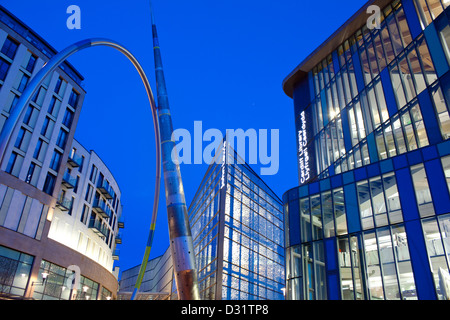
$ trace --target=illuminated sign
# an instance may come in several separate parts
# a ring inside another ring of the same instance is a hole
[[[308,141],[307,137],[307,133],[306,129],[307,123],[304,110],[300,115],[300,123],[298,133],[298,146],[299,154],[298,152],[299,160],[299,165],[300,183],[302,184],[306,182],[310,179],[311,172],[310,167],[310,161],[309,152],[307,148]]]

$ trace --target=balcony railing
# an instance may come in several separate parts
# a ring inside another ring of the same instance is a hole
[[[108,218],[111,217],[111,210],[109,206],[103,201],[100,199],[94,199],[92,210],[104,218]]]
[[[107,237],[109,232],[108,228],[102,224],[100,220],[92,219],[90,219],[88,228],[89,227],[91,229],[101,237]]]
[[[124,223],[125,225],[124,218],[121,216],[119,216],[118,223],[118,228],[124,228]]]
[[[97,186],[98,190],[108,199],[113,199],[114,192],[111,187],[104,178],[103,180],[99,180]]]
[[[69,211],[72,207],[73,203],[72,199],[71,199],[64,197],[61,196],[57,201],[56,206],[61,209],[59,210],[65,211]]]
[[[68,164],[74,168],[75,167],[80,167],[82,164],[82,157],[76,154],[77,153],[72,153],[68,158]]]
[[[119,233],[115,236],[115,243],[118,244],[122,244],[122,235],[123,234]]]
[[[119,260],[120,250],[116,248],[113,253],[112,256],[113,260]]]
[[[62,184],[66,187],[70,189],[75,188],[77,181],[76,177],[71,176],[70,174],[66,172],[63,177],[62,182]]]

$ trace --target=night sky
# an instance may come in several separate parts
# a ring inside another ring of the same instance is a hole
[[[213,127],[223,132],[227,129],[280,129],[280,168],[276,175],[261,177],[281,197],[285,191],[298,185],[297,176],[293,102],[282,91],[282,81],[294,68],[360,8],[365,4],[366,0],[323,1],[283,0],[207,1],[153,0],[153,8],[158,31],[174,128],[184,128],[193,133],[194,121],[202,121],[203,131]],[[143,85],[133,66],[123,55],[111,48],[95,47],[83,51],[68,59],[85,78],[84,87],[87,93],[76,131],[75,138],[89,150],[94,150],[108,166],[121,188],[125,222],[118,266],[123,270],[141,264],[151,219],[155,171],[153,126],[150,109]],[[15,15],[58,50],[80,40],[96,37],[109,38],[122,44],[137,57],[150,79],[156,97],[149,4],[147,0],[118,1],[114,0],[39,0],[1,0],[1,4]],[[151,258],[162,255],[169,245],[164,189],[163,183],[159,211]],[[181,170],[188,207],[207,169],[207,164],[181,164]],[[71,5],[78,5],[81,10],[81,30],[70,30],[66,27],[67,9]],[[252,167],[259,173],[258,166]]]

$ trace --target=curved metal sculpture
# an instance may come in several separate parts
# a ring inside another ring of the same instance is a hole
[[[155,51],[156,67],[156,79],[158,90],[159,110],[157,109],[148,79],[143,69],[137,60],[126,48],[114,41],[102,38],[96,38],[80,41],[70,46],[58,53],[44,65],[42,69],[32,78],[4,125],[0,134],[0,164],[2,163],[13,132],[19,122],[23,117],[30,100],[37,88],[41,85],[45,78],[70,56],[84,49],[96,46],[106,46],[114,48],[123,54],[131,61],[138,72],[144,84],[151,107],[155,133],[156,151],[156,181],[151,225],[146,248],[135,288],[131,298],[135,299],[144,275],[151,249],[156,222],[160,189],[162,156],[164,161],[163,166],[166,196],[166,203],[168,216],[170,244],[175,274],[178,296],[180,300],[199,300],[199,294],[193,244],[188,220],[184,194],[179,165],[173,161],[171,157],[175,144],[171,137],[173,130],[172,123],[165,90],[164,78],[159,48]],[[155,34],[157,29],[152,22]]]
[[[68,47],[57,54],[45,64],[43,68],[34,76],[22,94],[19,100],[4,125],[0,134],[0,164],[2,163],[13,132],[19,122],[23,117],[27,106],[37,88],[41,85],[45,78],[70,56],[77,52],[90,47],[99,46],[106,46],[111,47],[122,53],[131,61],[138,72],[144,84],[151,107],[153,121],[154,125],[156,149],[156,175],[155,188],[152,217],[149,235],[142,264],[145,270],[150,253],[156,221],[159,202],[160,187],[161,181],[161,142],[159,120],[156,106],[150,84],[146,75],[143,69],[137,60],[128,50],[118,43],[108,39],[97,38],[80,41]]]

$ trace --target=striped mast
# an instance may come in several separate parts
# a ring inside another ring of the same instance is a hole
[[[131,300],[135,300],[139,291],[145,273],[149,258],[153,241],[156,226],[157,214],[157,209],[153,211],[147,243],[145,249],[144,254],[135,285],[134,289],[131,296]],[[150,1],[150,8],[152,24],[153,26],[153,16],[152,7]],[[159,199],[154,198],[154,207],[158,205]],[[160,179],[159,174],[154,178]]]
[[[178,297],[181,300],[199,300],[199,293],[193,241],[188,218],[184,191],[178,159],[172,159],[172,154],[176,155],[178,152],[172,152],[175,147],[175,143],[172,139],[173,127],[165,81],[161,55],[156,27],[150,0],[151,17],[156,84],[157,90],[157,105],[160,127],[162,158],[167,211],[168,218],[170,245]],[[142,281],[145,270],[141,264],[140,278],[138,275],[138,281]],[[148,246],[151,245],[152,240],[149,234],[149,241]],[[144,259],[149,259],[144,256]]]

